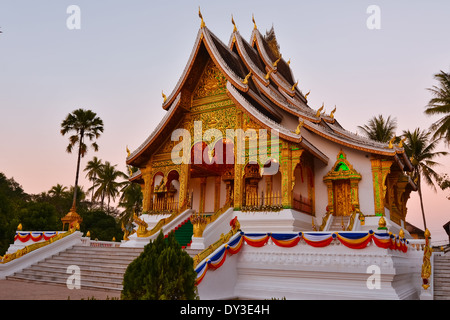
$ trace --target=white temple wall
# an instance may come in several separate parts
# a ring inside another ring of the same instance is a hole
[[[315,173],[315,192],[316,216],[319,223],[326,212],[326,207],[328,204],[327,187],[322,178],[332,169],[337,159],[337,156],[341,150],[346,154],[348,161],[353,167],[362,177],[359,183],[359,195],[360,209],[363,214],[368,215],[374,214],[374,205],[373,184],[371,163],[369,154],[361,151],[346,147],[318,136],[303,129],[302,135],[311,143],[324,153],[329,159],[329,163],[325,166],[320,160],[314,159]]]
[[[215,181],[216,177],[212,176],[211,177],[207,177],[206,181],[205,196],[205,212],[209,212],[210,213],[214,212],[215,189]]]
[[[189,182],[189,195],[193,194],[192,207],[196,212],[199,212],[200,200],[200,178],[191,178]]]

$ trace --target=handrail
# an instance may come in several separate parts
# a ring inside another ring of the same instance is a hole
[[[319,227],[319,231],[323,231],[331,214],[331,211],[327,210],[327,212],[325,216],[323,217],[321,226]]]
[[[76,228],[72,228],[74,229],[69,229],[69,231],[63,233],[59,233],[49,239],[45,241],[32,244],[24,247],[11,254],[5,254],[2,258],[0,255],[0,264],[5,264],[21,257],[31,252],[48,245],[73,233],[76,231]]]
[[[134,216],[134,220],[138,225],[137,236],[140,237],[149,237],[157,233],[166,225],[172,221],[182,213],[186,211],[187,210],[183,211],[175,212],[173,214],[168,217],[160,219],[158,222],[151,230],[147,230],[148,224],[143,220],[135,215]],[[186,209],[189,210],[191,209]]]
[[[224,206],[219,209],[213,214],[209,216],[203,215],[199,213],[197,214],[194,213],[191,218],[191,223],[193,224],[194,228],[194,237],[201,237],[203,233],[203,232],[207,225],[215,221],[224,213],[230,208],[231,208],[231,202],[226,202]]]
[[[240,225],[237,219],[237,217],[235,217],[230,223],[231,227],[232,227],[230,231],[225,235],[222,233],[219,240],[218,240],[196,255],[195,255],[193,259],[194,261],[194,270],[197,266],[201,262],[218,248],[222,245],[229,241],[231,237],[235,235],[239,230],[240,232]]]

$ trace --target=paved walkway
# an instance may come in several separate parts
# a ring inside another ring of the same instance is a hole
[[[115,299],[120,298],[120,291],[103,291],[87,289],[75,289],[71,290],[62,285],[43,284],[14,280],[0,280],[0,300],[80,300],[84,299],[85,300],[94,298],[97,300],[105,300],[114,298]]]

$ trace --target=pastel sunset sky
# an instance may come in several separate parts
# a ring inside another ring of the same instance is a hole
[[[426,116],[423,112],[431,96],[427,89],[437,84],[432,76],[441,70],[450,72],[450,44],[448,40],[450,4],[449,0],[342,1],[232,0],[226,1],[70,0],[10,1],[4,0],[0,2],[0,80],[0,171],[19,182],[27,193],[40,193],[59,183],[67,186],[75,184],[76,155],[64,152],[69,139],[60,135],[60,123],[75,108],[92,109],[105,123],[105,132],[99,140],[100,150],[96,154],[91,150],[83,160],[82,167],[94,156],[118,165],[118,169],[125,171],[126,146],[133,152],[144,141],[163,117],[161,90],[169,95],[184,70],[200,25],[198,10],[199,5],[208,28],[227,44],[233,29],[231,22],[232,14],[241,34],[248,39],[253,28],[252,13],[262,34],[273,26],[284,58],[291,59],[291,66],[303,92],[311,91],[308,104],[315,110],[323,104],[328,112],[337,105],[336,118],[347,129],[354,132],[372,117],[380,114],[397,118],[398,136],[406,129],[428,128],[436,118]],[[424,191],[424,201],[428,227],[434,241],[448,240],[442,226],[450,220],[448,192],[434,191],[427,187]],[[407,220],[418,227],[423,228],[418,196],[415,192],[409,200]],[[72,16],[66,10],[71,4],[80,7],[80,29],[69,29],[66,20]],[[370,5],[377,5],[380,10],[380,29],[369,29],[366,22],[373,14],[366,12]],[[442,165],[436,171],[450,173],[449,157],[437,159]],[[81,174],[81,183],[86,189],[91,185]],[[443,144],[438,150],[447,149]]]

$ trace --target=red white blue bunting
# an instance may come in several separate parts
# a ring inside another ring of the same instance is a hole
[[[26,242],[30,240],[34,241],[32,242],[37,242],[41,240],[45,240],[45,241],[50,239],[57,235],[57,231],[41,232],[22,232],[18,231],[15,235],[14,240],[16,241],[18,240],[25,243]]]
[[[375,233],[371,230],[368,232],[331,232],[281,233],[276,234],[270,233],[261,233],[245,234],[241,232],[233,237],[228,243],[218,249],[197,267],[195,270],[197,274],[196,285],[200,284],[209,268],[216,269],[223,265],[226,259],[227,255],[232,255],[238,253],[241,249],[244,243],[253,247],[261,247],[267,244],[270,238],[276,246],[289,248],[295,246],[302,240],[307,244],[314,247],[325,247],[329,245],[334,241],[338,241],[347,247],[353,249],[364,249],[372,242],[378,247],[386,249],[397,250],[407,253],[407,247],[408,243],[406,239],[387,233]]]

